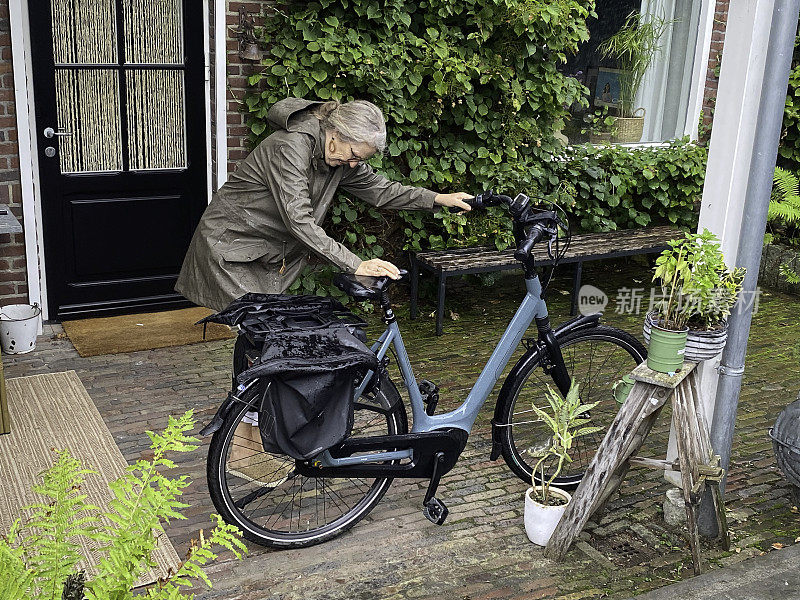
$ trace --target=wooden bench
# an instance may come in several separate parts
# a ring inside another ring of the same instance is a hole
[[[419,252],[411,255],[411,319],[417,318],[418,308],[419,278],[421,270],[429,271],[438,278],[438,301],[436,315],[436,335],[442,335],[446,282],[449,277],[522,268],[520,263],[513,258],[514,249],[502,251],[485,247],[477,247],[455,250]],[[680,235],[680,229],[670,226],[573,235],[569,249],[560,264],[575,263],[571,304],[571,314],[576,315],[583,263],[591,261],[635,255],[659,253],[668,247],[668,242]],[[542,244],[533,249],[538,265],[549,266],[554,262],[548,257],[546,245]]]

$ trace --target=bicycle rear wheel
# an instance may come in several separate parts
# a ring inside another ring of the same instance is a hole
[[[560,475],[554,479],[553,484],[568,491],[576,488],[610,425],[618,412],[619,406],[612,395],[612,387],[616,381],[628,373],[646,358],[646,349],[635,337],[621,330],[605,326],[577,331],[566,335],[559,340],[566,367],[573,382],[578,384],[582,403],[600,402],[590,413],[591,422],[586,426],[601,426],[603,430],[576,439],[571,454],[574,462],[564,465]],[[548,385],[557,392],[553,379],[544,372],[541,354],[536,353],[522,357],[515,370],[519,369],[515,377],[504,384],[498,404],[495,420],[499,426],[503,457],[514,473],[529,484],[532,480],[533,468],[537,461],[536,452],[551,443],[552,434],[545,424],[537,418],[532,405],[542,408],[549,407],[545,395]],[[541,482],[537,471],[536,482]],[[549,474],[545,470],[545,477],[549,479]]]
[[[207,464],[207,475],[209,490],[214,505],[226,522],[237,525],[247,539],[262,545],[278,548],[301,548],[324,542],[339,535],[354,525],[372,510],[391,484],[392,478],[327,478],[305,477],[294,472],[295,460],[287,456],[265,452],[258,436],[258,428],[249,424],[253,414],[246,404],[234,406],[228,414],[222,426],[214,435],[210,445]],[[355,406],[352,436],[359,437],[404,433],[408,431],[407,415],[398,390],[388,378],[384,378],[379,391],[361,397]]]

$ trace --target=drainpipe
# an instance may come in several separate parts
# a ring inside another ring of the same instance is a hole
[[[781,132],[788,80],[800,13],[800,0],[775,0],[761,98],[757,118],[757,124],[744,207],[744,215],[740,232],[736,266],[747,268],[742,293],[745,301],[755,298],[762,249],[779,139]],[[752,302],[744,302],[744,308],[735,310],[729,318],[729,337],[721,358],[718,386],[711,430],[711,445],[721,458],[721,466],[728,472],[732,443],[749,333],[752,319]],[[699,512],[699,530],[704,536],[717,537],[718,529],[710,491],[706,491]],[[725,483],[724,478],[719,487],[724,495]]]

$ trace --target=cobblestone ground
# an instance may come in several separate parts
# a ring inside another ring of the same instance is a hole
[[[452,598],[456,599],[623,598],[691,576],[691,564],[684,534],[664,524],[661,505],[667,485],[658,471],[633,470],[599,524],[591,524],[563,562],[550,562],[526,539],[522,525],[522,496],[526,487],[501,461],[489,462],[491,407],[486,406],[458,465],[444,478],[439,494],[452,511],[444,527],[432,526],[419,511],[425,485],[417,480],[396,481],[373,513],[345,535],[326,544],[299,551],[271,551],[251,544],[251,554],[240,563],[225,555],[211,569],[214,589],[197,594],[202,599],[346,599]],[[777,470],[766,430],[800,389],[800,299],[775,292],[763,294],[752,330],[727,493],[727,508],[735,546],[727,553],[709,544],[703,554],[715,569],[794,542],[800,535],[800,517],[792,506],[787,485]],[[75,368],[127,459],[132,462],[148,450],[145,430],[162,428],[168,415],[194,408],[199,422],[207,422],[224,396],[233,342],[229,341],[81,359],[56,325],[29,356],[4,357],[7,378]],[[453,282],[447,306],[461,317],[447,322],[444,337],[434,337],[432,318],[409,322],[405,307],[398,311],[417,374],[441,385],[442,409],[455,407],[466,394],[522,295],[521,278],[506,276],[490,287]],[[181,555],[198,529],[207,526],[213,508],[205,485],[205,446],[196,452],[178,457],[178,472],[194,478],[187,495],[186,521],[173,521],[167,532]],[[648,285],[647,268],[643,263],[608,261],[585,268],[584,281],[607,290]],[[554,324],[567,317],[569,280],[568,274],[555,280],[548,302]],[[642,452],[656,457],[664,453],[669,423],[665,410]],[[604,320],[640,335],[641,316],[619,315],[609,310]]]

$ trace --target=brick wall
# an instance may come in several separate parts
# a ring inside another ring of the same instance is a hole
[[[8,0],[0,0],[0,202],[9,207],[18,220],[22,223],[21,191],[14,92]],[[25,253],[24,234],[19,233],[0,235],[0,306],[10,304],[28,302],[28,290],[25,269]]]
[[[707,71],[702,113],[704,126],[710,127],[712,122],[718,87],[718,76],[725,36],[725,30],[728,16],[729,0],[717,0],[716,4]]]
[[[261,67],[258,63],[241,59],[239,55],[239,41],[229,29],[238,27],[239,21],[239,9],[243,6],[254,19],[257,26],[261,24],[263,6],[273,2],[250,1],[248,2],[229,2],[226,22],[228,26],[227,39],[227,72],[228,76],[226,93],[227,105],[228,173],[234,172],[237,162],[249,155],[250,150],[247,146],[249,128],[245,124],[245,116],[240,109],[247,90],[247,78],[258,71]]]

